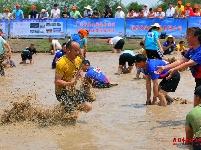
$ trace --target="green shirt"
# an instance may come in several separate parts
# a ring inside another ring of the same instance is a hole
[[[70,16],[76,18],[76,20],[79,16],[80,18],[80,12],[76,10],[75,12],[71,11],[70,14]]]
[[[6,42],[1,36],[0,38],[0,55],[5,53],[4,52],[3,46]]]
[[[186,116],[186,125],[192,128],[194,132],[196,138],[197,137],[201,137],[201,104],[199,104],[199,105],[192,109]]]

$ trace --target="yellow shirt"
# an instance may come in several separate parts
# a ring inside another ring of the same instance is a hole
[[[81,69],[82,63],[82,59],[79,57],[76,58],[74,62],[74,63],[69,60],[66,56],[65,54],[57,63],[56,66],[56,73],[61,75],[63,78],[61,79],[67,82],[70,82],[72,78],[73,78],[77,71]],[[55,92],[56,94],[60,94],[62,92],[63,88],[64,87],[55,86]]]
[[[142,48],[141,53],[145,56],[147,57],[146,50]]]
[[[185,47],[180,45],[179,43],[177,46],[177,50],[180,51],[185,50]]]
[[[177,10],[179,14],[178,13],[179,16],[183,14],[181,14],[184,10],[184,6],[182,4],[180,8],[177,6],[175,8],[176,12]]]

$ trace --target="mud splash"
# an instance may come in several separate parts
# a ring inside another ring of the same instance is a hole
[[[175,104],[191,104],[193,103],[189,101],[189,100],[178,97],[177,98],[173,98]]]
[[[25,100],[27,101],[19,102],[14,102],[12,105],[14,106],[10,109],[8,109],[4,110],[4,112],[1,117],[1,124],[7,124],[19,122],[31,121],[31,122],[39,124],[41,126],[60,125],[74,125],[76,122],[79,112],[77,111],[73,114],[71,115],[65,112],[64,107],[59,104],[48,109],[42,109],[41,107],[32,105],[29,100]]]

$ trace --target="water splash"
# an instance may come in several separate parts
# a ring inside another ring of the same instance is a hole
[[[41,107],[37,106],[34,107],[27,99],[26,101],[20,102],[15,102],[13,103],[13,107],[10,109],[6,109],[2,115],[0,121],[1,119],[1,124],[8,124],[18,122],[30,121],[34,123],[38,123],[38,124],[43,126],[58,125],[58,124],[63,125],[74,125],[76,122],[79,112],[77,111],[76,110],[73,114],[69,114],[65,112],[64,107],[60,105],[60,104],[48,109],[42,109]]]

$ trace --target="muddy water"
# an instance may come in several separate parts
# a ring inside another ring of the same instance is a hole
[[[173,149],[186,149],[186,146],[177,146],[173,145],[173,138],[180,138],[185,137],[185,132],[184,127],[186,114],[190,111],[193,106],[192,103],[184,104],[176,103],[166,107],[152,106],[144,106],[146,99],[145,80],[133,80],[136,74],[128,74],[117,76],[114,75],[117,69],[118,61],[118,54],[104,53],[88,53],[87,56],[93,66],[99,66],[112,82],[118,83],[119,85],[110,89],[96,89],[97,101],[93,103],[93,109],[89,114],[81,113],[76,124],[71,126],[57,125],[43,127],[34,122],[19,122],[0,126],[0,131],[1,135],[0,142],[0,149],[5,150],[24,150],[31,149],[55,150],[78,149],[83,150],[87,149],[94,150],[98,149],[103,150],[115,150],[130,149],[128,150],[145,149],[154,150],[158,149],[162,150]],[[13,54],[13,58],[17,65],[17,68],[7,69],[5,78],[0,78],[0,91],[1,95],[0,112],[2,114],[4,109],[8,109],[12,108],[11,102],[21,102],[25,100],[30,100],[31,104],[42,109],[47,109],[58,104],[54,94],[54,70],[51,69],[52,56],[48,54],[39,54],[34,56],[35,64],[19,65],[20,59],[20,54]],[[181,73],[182,77],[176,93],[169,94],[174,97],[180,97],[193,102],[194,81],[189,71]]]

